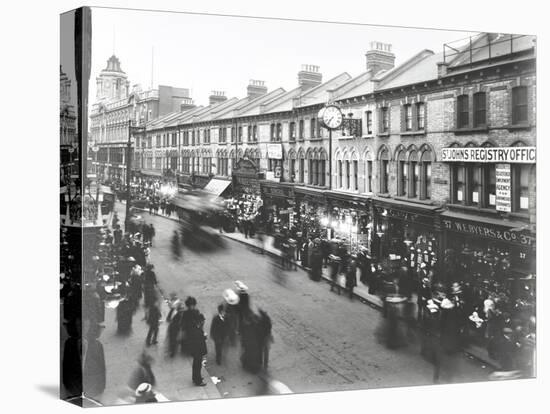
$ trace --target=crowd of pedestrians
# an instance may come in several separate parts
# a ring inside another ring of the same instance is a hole
[[[157,384],[153,370],[153,359],[146,349],[158,345],[162,335],[160,328],[162,321],[167,323],[165,342],[167,358],[175,358],[178,354],[192,359],[190,377],[195,386],[206,386],[202,371],[207,353],[207,338],[204,315],[199,311],[196,298],[189,296],[183,302],[173,293],[167,298],[160,286],[154,265],[149,258],[149,248],[154,243],[155,231],[153,225],[128,219],[125,233],[115,212],[111,228],[104,227],[99,232],[89,273],[83,285],[70,275],[71,263],[62,263],[62,297],[68,337],[64,345],[63,372],[63,383],[70,397],[82,394],[82,377],[93,378],[87,383],[86,396],[100,399],[106,385],[106,370],[102,344],[98,339],[105,326],[105,308],[114,309],[116,314],[116,333],[123,337],[134,335],[133,323],[136,315],[143,311],[142,321],[147,327],[143,351],[138,354],[136,367],[132,373],[127,385],[132,397],[123,398],[120,403],[166,401],[165,397],[156,388]],[[227,347],[240,345],[242,367],[255,373],[268,366],[269,346],[271,342],[271,322],[266,312],[262,310],[256,312],[251,308],[247,287],[241,282],[237,282],[235,290],[227,289],[217,308],[217,312],[210,325],[210,333],[214,347],[216,364],[223,364]],[[87,357],[90,362],[84,364],[79,360],[81,353],[83,326]],[[75,258],[67,252],[67,243],[63,244],[62,236],[63,259],[69,262]],[[162,311],[163,305],[168,308],[165,319]],[[81,304],[85,311],[80,313]],[[83,366],[84,370],[73,369]]]

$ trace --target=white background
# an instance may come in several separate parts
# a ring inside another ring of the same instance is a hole
[[[11,1],[2,4],[1,45],[2,96],[1,123],[2,233],[2,323],[0,380],[2,384],[2,412],[70,412],[78,409],[57,400],[59,342],[58,337],[58,185],[59,13],[83,5],[76,1],[61,0],[56,2]],[[239,0],[223,1],[140,1],[94,1],[96,5],[281,17],[482,31],[538,34],[538,160],[547,159],[546,94],[548,90],[547,30],[543,2],[531,1],[376,1],[311,1],[283,0],[267,2]],[[538,240],[539,266],[538,317],[539,379],[528,381],[394,389],[195,402],[113,408],[106,409],[132,413],[196,411],[205,412],[285,412],[332,413],[343,410],[350,412],[472,413],[543,412],[547,409],[543,392],[549,390],[546,359],[543,314],[544,296],[548,291],[543,256],[547,249],[545,233],[547,229],[544,167],[539,162],[539,193]]]

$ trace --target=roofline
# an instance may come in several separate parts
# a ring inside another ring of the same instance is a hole
[[[398,66],[389,71],[379,79],[374,80],[380,82],[379,85],[382,85],[387,83],[409,70],[414,66],[429,57],[436,55],[432,50],[424,49],[419,52]]]

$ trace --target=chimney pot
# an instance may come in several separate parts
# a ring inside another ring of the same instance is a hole
[[[392,44],[374,41],[370,43],[370,49],[366,53],[366,66],[367,70],[371,70],[375,74],[382,70],[388,70],[394,68],[395,59],[395,55],[391,52]]]

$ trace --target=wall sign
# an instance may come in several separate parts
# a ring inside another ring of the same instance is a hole
[[[461,220],[444,218],[442,221],[444,229],[461,233],[464,233],[494,240],[499,240],[520,245],[529,246],[534,248],[535,244],[535,237],[525,232],[513,231],[501,228],[485,223],[474,223]]]
[[[441,154],[441,162],[470,162],[501,163],[536,163],[536,147],[503,147],[499,148],[491,147],[476,147],[474,148],[443,148]]]
[[[282,144],[267,144],[267,146],[268,158],[273,159],[282,159]]]
[[[511,168],[510,164],[496,164],[496,211],[511,212]]]

